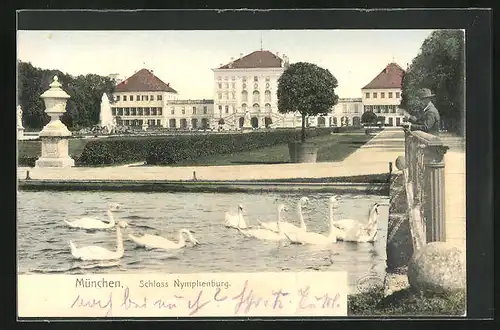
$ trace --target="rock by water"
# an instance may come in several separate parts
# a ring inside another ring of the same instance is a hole
[[[466,276],[465,253],[457,247],[448,244],[444,242],[432,242],[424,246],[414,254],[408,265],[408,280],[410,287],[416,291],[426,294],[443,294],[456,291],[465,290],[466,284]]]

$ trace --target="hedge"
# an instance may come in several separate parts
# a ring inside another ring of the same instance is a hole
[[[148,149],[153,142],[154,141],[159,139],[165,141],[175,139],[175,137],[151,137],[147,136],[135,137],[112,137],[88,142],[85,147],[76,164],[82,166],[93,166],[119,164],[144,161],[148,153]]]
[[[215,134],[180,136],[156,136],[107,138],[88,142],[76,163],[80,166],[91,166],[119,164],[145,161],[151,165],[160,165],[171,164],[192,159],[203,156],[231,153],[241,151],[247,151],[289,142],[300,137],[300,130],[293,129],[280,131],[225,134]],[[308,137],[330,134],[331,128],[319,128],[306,131]]]

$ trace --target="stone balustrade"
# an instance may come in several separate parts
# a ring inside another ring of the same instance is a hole
[[[444,156],[449,147],[445,145],[441,139],[437,136],[420,131],[410,131],[405,128],[405,185],[408,198],[408,203],[410,226],[414,240],[414,246],[416,250],[427,243],[438,241],[445,241],[445,213]]]

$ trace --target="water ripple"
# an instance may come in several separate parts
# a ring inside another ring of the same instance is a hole
[[[239,272],[324,270],[348,270],[351,280],[373,271],[383,272],[385,268],[385,238],[387,234],[388,207],[381,207],[378,240],[372,244],[361,244],[340,242],[327,248],[293,245],[283,242],[264,242],[242,236],[235,230],[223,227],[225,211],[235,212],[238,204],[243,204],[248,223],[255,224],[257,219],[261,221],[275,221],[277,204],[286,203],[290,210],[283,216],[288,221],[298,224],[295,208],[298,200],[302,195],[298,193],[238,193],[232,194],[198,193],[50,192],[35,192],[23,191],[18,193],[18,261],[19,272],[64,273],[74,274],[78,273],[155,272],[184,273],[207,272]],[[70,253],[68,241],[72,240],[78,246],[98,245],[112,250],[116,248],[115,229],[90,231],[68,227],[63,220],[74,219],[86,216],[106,219],[107,202],[119,202],[123,207],[116,216],[116,220],[126,220],[131,227],[123,230],[125,253],[121,261],[105,263],[76,263]],[[128,233],[160,235],[174,241],[178,240],[179,230],[184,228],[193,231],[200,244],[194,247],[189,246],[179,251],[148,250],[138,247],[127,238]],[[338,196],[339,206],[336,218],[366,219],[369,207],[375,202],[387,202],[387,198],[379,196],[346,194]],[[310,196],[310,206],[302,211],[309,231],[324,232],[328,230],[328,194],[315,194]]]

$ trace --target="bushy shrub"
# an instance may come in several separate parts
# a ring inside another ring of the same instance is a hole
[[[290,142],[291,141],[300,139],[300,131],[294,130],[281,130],[283,131],[263,132],[258,132],[243,134],[208,135],[204,136],[197,135],[189,136],[180,136],[175,139],[152,141],[146,160],[147,164],[156,165],[174,164],[180,162],[190,160],[199,157],[222,154],[227,154],[236,152],[252,150]],[[328,128],[321,128],[319,129],[307,130],[306,135],[310,137],[329,134],[332,130]]]

